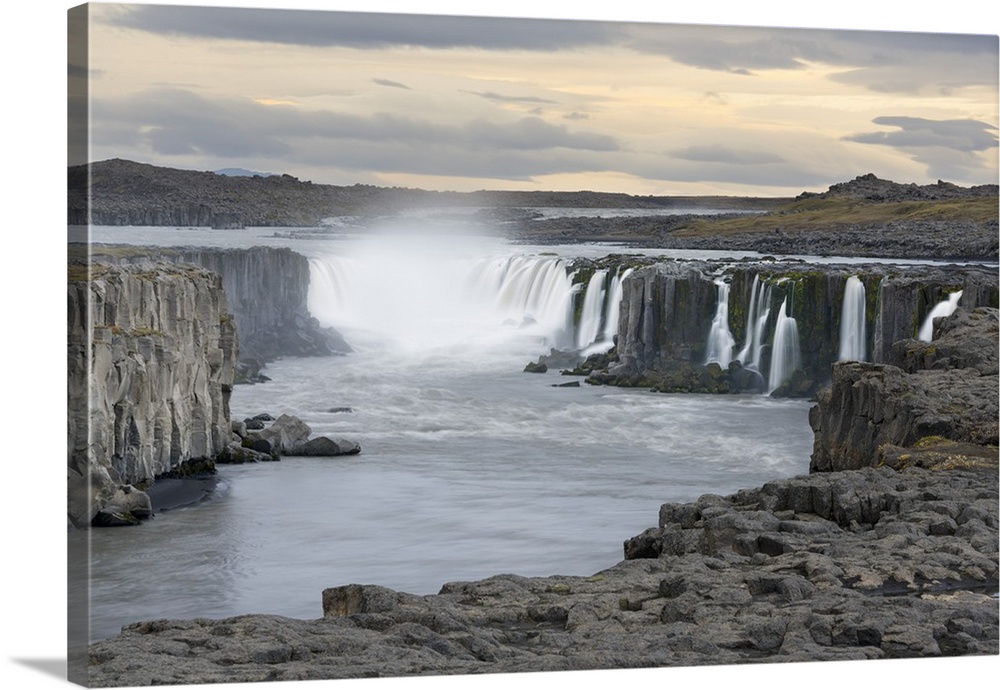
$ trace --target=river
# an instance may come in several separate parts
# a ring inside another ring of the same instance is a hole
[[[219,486],[210,499],[190,507],[162,512],[138,528],[91,531],[91,639],[106,639],[127,623],[158,618],[226,617],[246,613],[271,613],[300,618],[320,618],[322,589],[349,583],[377,584],[417,594],[435,593],[445,582],[481,578],[499,573],[589,575],[622,560],[622,541],[656,524],[661,503],[692,500],[705,493],[723,494],[807,471],[812,437],[807,421],[808,402],[753,395],[671,395],[596,386],[561,387],[574,379],[557,373],[529,374],[521,370],[556,342],[558,326],[532,312],[513,319],[510,304],[485,295],[497,285],[470,287],[469,278],[484,275],[498,262],[550,262],[578,255],[598,256],[610,250],[604,246],[521,247],[486,237],[319,234],[300,237],[272,230],[222,231],[94,227],[91,241],[171,245],[248,246],[259,244],[290,246],[308,256],[314,269],[309,309],[325,323],[337,327],[356,351],[343,357],[286,358],[267,365],[268,383],[235,387],[230,403],[233,419],[265,413],[299,415],[315,433],[359,441],[362,454],[339,458],[285,458],[277,463],[219,467]]]

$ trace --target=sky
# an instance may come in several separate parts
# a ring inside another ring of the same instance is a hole
[[[301,4],[271,2],[261,8],[91,4],[89,65],[71,65],[71,79],[89,79],[91,152],[73,155],[71,163],[119,157],[164,166],[203,170],[237,167],[329,184],[368,184],[443,190],[593,190],[657,195],[716,194],[783,196],[818,190],[868,172],[900,182],[931,183],[941,179],[965,186],[998,182],[998,42],[995,34],[900,31],[712,25],[706,22],[610,21],[603,18],[538,19],[522,15],[477,17],[434,14],[359,13],[334,2],[335,11],[277,9]]]

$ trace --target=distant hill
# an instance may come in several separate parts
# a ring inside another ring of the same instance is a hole
[[[934,184],[920,186],[914,183],[904,184],[882,179],[869,172],[850,181],[832,185],[826,192],[818,193],[803,192],[797,199],[818,199],[851,198],[874,202],[889,203],[907,201],[931,201],[983,197],[997,197],[999,185],[993,184],[963,187],[947,182],[939,180]]]
[[[114,159],[68,168],[68,222],[72,225],[92,224],[106,225],[246,227],[251,226],[314,227],[326,218],[348,215],[388,215],[415,208],[454,207],[536,208],[543,207],[629,208],[648,209],[683,207],[741,210],[767,210],[791,199],[735,197],[658,197],[587,191],[569,192],[548,192],[484,191],[465,193],[364,185],[340,186],[316,184],[287,175],[242,174],[174,169],[119,159]]]

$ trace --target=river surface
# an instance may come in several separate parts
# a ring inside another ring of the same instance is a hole
[[[91,241],[173,245],[244,246],[267,244],[293,247],[309,257],[314,272],[309,309],[325,323],[337,327],[356,351],[346,356],[283,359],[267,365],[268,383],[235,387],[230,403],[233,419],[264,413],[297,415],[317,434],[359,441],[362,454],[343,458],[285,458],[276,463],[219,467],[219,486],[211,498],[194,506],[162,512],[139,528],[91,530],[91,639],[109,638],[126,623],[159,618],[225,617],[247,613],[269,613],[301,618],[320,618],[322,589],[349,583],[376,584],[418,594],[435,593],[444,583],[512,572],[527,576],[590,575],[621,561],[623,541],[654,525],[662,502],[693,500],[705,493],[723,494],[807,471],[813,436],[807,422],[808,402],[749,395],[714,396],[670,395],[607,387],[557,387],[574,379],[557,373],[526,374],[523,365],[548,351],[554,325],[527,313],[519,320],[469,288],[469,275],[496,261],[544,262],[556,258],[608,253],[607,246],[521,247],[482,237],[467,240],[317,235],[298,240],[273,230],[221,231],[94,227]]]

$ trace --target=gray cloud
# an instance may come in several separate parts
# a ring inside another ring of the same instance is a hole
[[[820,62],[844,69],[833,80],[871,90],[888,93],[919,92],[930,88],[943,91],[970,84],[996,85],[998,45],[997,36],[844,30],[743,27],[489,17],[470,17],[156,5],[125,5],[105,20],[118,26],[161,34],[310,46],[347,46],[364,49],[407,47],[551,51],[616,46],[646,54],[661,55],[679,63],[702,69],[746,75],[770,69],[799,70],[807,62]]]
[[[514,103],[530,103],[553,104],[557,104],[557,101],[540,97],[530,96],[514,96],[499,94],[495,92],[480,92],[465,90],[461,92],[477,96],[489,100]]]
[[[120,149],[126,147],[150,150],[162,156],[208,155],[234,160],[256,157],[279,157],[289,165],[316,160],[318,151],[328,152],[324,165],[346,168],[356,167],[383,172],[488,176],[518,179],[552,170],[577,171],[585,158],[589,167],[599,157],[619,149],[617,141],[605,135],[577,131],[530,116],[503,123],[478,119],[455,125],[446,125],[384,113],[362,116],[330,111],[306,112],[288,106],[265,106],[248,100],[210,99],[181,89],[154,89],[113,101],[94,100],[94,146]]]
[[[637,30],[628,46],[640,52],[661,54],[679,63],[703,69],[746,75],[769,69],[798,70],[811,61],[843,68],[843,72],[830,77],[835,81],[885,93],[914,93],[929,89],[944,90],[969,85],[996,85],[998,45],[996,36],[810,29],[692,26],[667,26]]]
[[[403,89],[408,90],[412,89],[408,86],[400,82],[384,79],[377,78],[373,78],[373,82],[379,85],[395,88]]]
[[[692,146],[668,152],[674,158],[696,162],[709,163],[716,163],[732,165],[762,165],[783,162],[783,158],[777,155],[766,152],[738,150],[718,145],[704,145],[700,146]]]
[[[922,118],[898,116],[894,117],[887,116],[875,118],[872,123],[897,128],[897,131],[861,133],[845,137],[846,140],[860,143],[884,145],[903,149],[933,147],[939,147],[966,152],[984,151],[998,146],[996,127],[976,120],[933,120]]]
[[[416,46],[446,49],[460,47],[502,50],[528,50],[551,51],[610,42],[619,30],[615,24],[594,22],[513,18],[494,18],[289,10],[141,5],[129,6],[109,20],[115,25],[156,33],[313,46],[341,45],[362,48],[385,48],[395,46]]]
[[[269,109],[249,101],[231,101],[226,107],[185,90],[163,88],[149,90],[112,103],[95,99],[92,107],[95,140],[107,132],[116,132],[116,138],[130,137],[133,142],[144,140],[156,152],[165,155],[200,154],[234,157],[263,155],[278,156],[287,154],[290,149],[275,132],[275,127],[280,124]]]
[[[744,185],[782,187],[802,191],[826,187],[835,182],[853,178],[859,173],[848,165],[833,167],[828,164],[814,166],[802,161],[784,161],[750,167],[741,165],[721,165],[717,162],[711,162],[639,155],[626,162],[624,172],[651,180],[660,180],[667,184],[674,182],[703,183],[723,183]]]
[[[926,167],[927,173],[932,178],[951,180],[975,180],[980,178],[985,165],[984,154],[998,148],[997,127],[975,120],[934,120],[912,117],[887,117],[876,118],[873,122],[880,125],[896,127],[897,131],[861,133],[845,137],[847,141],[893,147],[910,156],[912,160]]]
[[[315,143],[295,161],[323,168],[335,167],[365,173],[397,173],[451,177],[465,177],[512,181],[529,181],[543,175],[566,173],[581,173],[604,170],[614,163],[604,153],[575,149],[557,148],[546,150],[506,150],[483,148],[470,149],[455,143],[433,145],[426,142],[415,142],[404,148],[393,142],[349,139],[336,141],[324,140]]]

